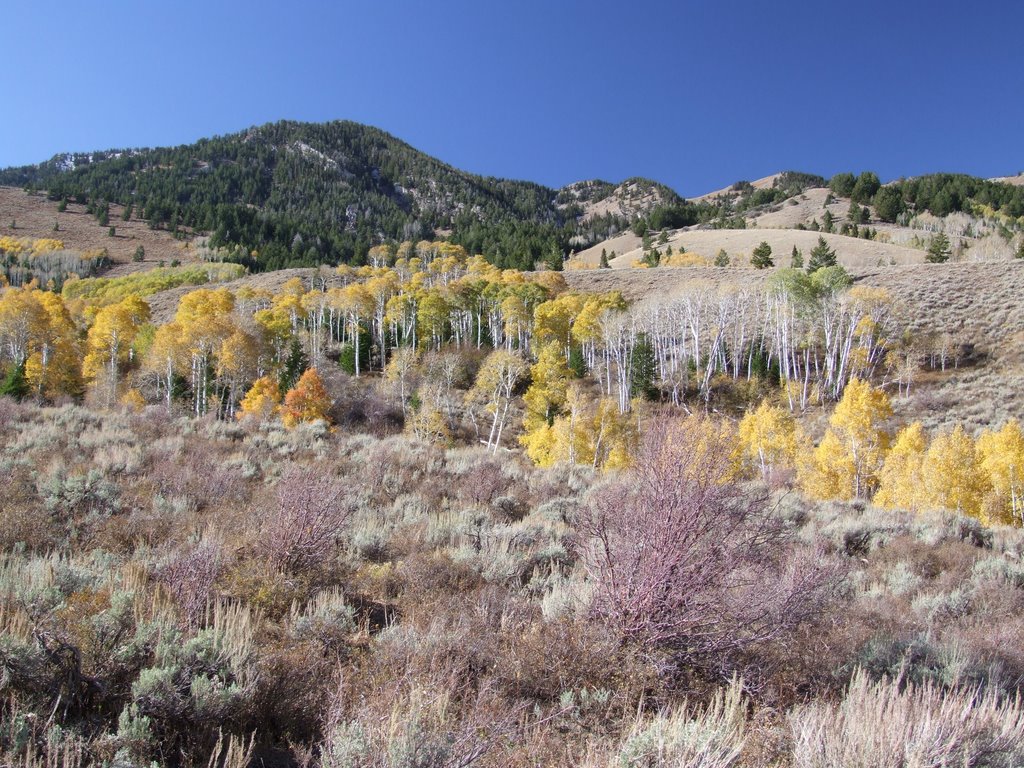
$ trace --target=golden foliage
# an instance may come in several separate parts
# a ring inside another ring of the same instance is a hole
[[[992,522],[1024,525],[1024,434],[1018,421],[1012,418],[999,431],[984,431],[977,441],[977,451],[980,457],[981,466],[991,486],[993,497],[986,504],[986,517]]]
[[[801,478],[804,488],[811,496],[821,499],[867,498],[877,486],[889,439],[885,424],[892,414],[889,398],[879,389],[873,388],[868,382],[855,378],[850,381],[829,422],[830,426],[821,442],[802,468]]]
[[[282,420],[286,427],[292,428],[303,422],[307,422],[319,420],[329,421],[329,411],[333,402],[315,368],[310,368],[302,375],[296,385],[286,394],[284,404],[281,410]]]
[[[921,423],[916,421],[899,432],[879,474],[879,488],[874,499],[875,504],[885,507],[917,511],[923,508],[928,501],[923,482],[923,472],[927,443],[927,439]]]
[[[928,490],[930,500],[935,506],[977,517],[981,516],[983,500],[991,486],[982,469],[981,462],[973,440],[960,424],[951,431],[938,435],[932,442],[926,454],[923,471],[924,485]]]
[[[774,472],[782,468],[793,467],[796,461],[799,439],[797,424],[789,411],[771,404],[765,399],[755,410],[749,411],[740,422],[738,429],[738,448],[741,465],[748,474],[756,470],[765,481],[769,481]]]
[[[261,421],[271,418],[277,411],[281,402],[281,394],[276,380],[269,376],[262,376],[255,381],[241,401],[237,415],[238,419],[252,418]]]

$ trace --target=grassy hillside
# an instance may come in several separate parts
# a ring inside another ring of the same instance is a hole
[[[198,261],[203,245],[188,231],[181,229],[178,238],[166,230],[150,228],[134,209],[125,220],[125,206],[114,204],[110,206],[107,226],[101,225],[84,204],[69,202],[61,209],[57,201],[50,200],[44,193],[27,194],[22,188],[0,187],[0,237],[37,239],[48,238],[59,239],[69,249],[80,252],[106,250],[111,266],[105,274],[109,277],[149,269],[176,261],[184,264]],[[142,249],[141,259],[136,255],[141,245]],[[114,234],[110,235],[110,227],[114,227]]]

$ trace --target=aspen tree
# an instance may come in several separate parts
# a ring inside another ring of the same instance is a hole
[[[927,445],[927,440],[921,422],[915,421],[898,433],[879,474],[879,488],[873,502],[879,506],[917,511],[927,504],[927,494],[924,486],[923,471]]]
[[[811,495],[821,499],[836,498],[841,499],[869,497],[877,485],[877,476],[882,466],[889,441],[884,425],[892,414],[890,402],[884,392],[859,379],[851,379],[829,422],[829,428],[804,470],[803,484]]]
[[[275,376],[264,376],[259,378],[254,382],[241,401],[237,415],[238,419],[252,418],[261,421],[267,420],[278,411],[281,401],[281,396]]]
[[[752,465],[760,474],[763,480],[767,482],[778,468],[794,466],[798,445],[798,435],[796,423],[789,411],[773,405],[764,399],[755,410],[749,411],[740,422],[738,429],[738,442],[741,460],[748,468]]]
[[[985,505],[990,521],[1020,525],[1024,525],[1024,434],[1018,421],[1012,418],[999,431],[984,431],[977,441],[977,449],[983,469],[992,488],[992,497]]]
[[[965,431],[961,425],[957,425],[952,431],[941,434],[934,438],[927,452],[923,469],[924,485],[928,490],[931,503],[937,506],[980,518],[984,497],[991,487],[981,465],[974,441]]]
[[[296,385],[286,394],[282,411],[282,421],[286,427],[292,428],[303,422],[307,422],[319,420],[329,421],[329,411],[333,402],[315,368],[309,368],[300,378]]]

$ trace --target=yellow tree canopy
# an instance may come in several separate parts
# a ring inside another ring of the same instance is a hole
[[[242,400],[237,415],[237,419],[252,418],[263,421],[272,417],[277,410],[281,401],[280,391],[276,380],[270,376],[263,376],[255,381]]]
[[[798,447],[798,432],[796,422],[789,411],[764,400],[755,410],[747,412],[740,422],[738,430],[738,442],[741,464],[748,470],[756,470],[766,482],[777,468],[794,466]]]
[[[131,345],[141,325],[148,321],[150,314],[148,304],[136,295],[130,295],[119,302],[102,308],[97,313],[87,335],[87,351],[83,364],[83,373],[86,379],[93,380],[103,368],[107,368],[112,377],[116,375],[118,367],[128,360],[132,352]]]
[[[992,489],[992,497],[985,503],[985,515],[989,522],[1024,525],[1024,434],[1018,421],[1012,418],[999,431],[984,431],[978,440],[977,448],[982,468]]]
[[[282,408],[282,420],[286,427],[292,428],[301,422],[306,422],[320,420],[329,421],[329,411],[333,402],[315,368],[310,368],[302,375],[296,385],[286,394],[284,404]]]
[[[805,487],[815,498],[868,498],[876,487],[889,442],[889,435],[884,426],[892,414],[889,398],[882,390],[873,388],[867,381],[855,378],[849,382],[829,421],[829,429],[802,475]]]
[[[571,373],[565,361],[565,357],[560,344],[555,342],[542,346],[537,361],[531,368],[532,383],[524,395],[526,410],[524,421],[524,429],[528,432],[541,426],[550,424],[565,402],[568,383]]]
[[[941,433],[933,440],[926,455],[923,474],[924,484],[930,494],[933,505],[980,518],[984,497],[991,487],[982,467],[973,439],[966,433],[961,425],[957,425],[952,432]]]
[[[888,508],[895,508],[917,511],[927,504],[928,500],[923,483],[923,472],[927,443],[926,435],[920,422],[914,422],[899,432],[879,474],[879,488],[874,498],[875,504]]]

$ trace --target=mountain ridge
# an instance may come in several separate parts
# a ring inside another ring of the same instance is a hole
[[[584,217],[583,207],[554,189],[533,182],[482,176],[460,170],[379,129],[347,121],[318,124],[281,121],[174,147],[119,149],[80,153],[61,153],[40,164],[0,170],[0,184],[46,189],[52,199],[103,201],[138,207],[154,225],[176,231],[180,226],[211,233],[214,246],[234,246],[236,260],[246,261],[254,249],[262,252],[260,260],[248,265],[263,269],[322,262],[358,261],[370,246],[385,239],[421,239],[448,230],[472,249],[507,262],[503,266],[529,267],[553,248],[566,252],[581,233],[576,223],[586,223],[593,232],[596,219],[616,230],[627,225],[630,216],[658,204],[682,204],[682,198],[663,184],[642,179],[647,189],[658,191],[638,208],[623,201],[614,215]],[[615,186],[598,180],[580,183],[602,189]]]
[[[673,230],[700,225],[704,230],[749,228],[758,216],[832,183],[821,176],[789,170],[688,199],[661,182],[633,176],[617,184],[598,179],[578,181],[556,189],[534,182],[478,175],[461,170],[380,129],[348,121],[317,123],[280,121],[172,147],[119,149],[80,153],[60,153],[37,165],[0,170],[0,184],[47,190],[50,200],[76,202],[103,220],[111,204],[133,209],[126,212],[183,238],[192,233],[208,233],[210,248],[222,259],[239,262],[256,271],[330,263],[362,263],[371,247],[382,242],[447,237],[502,267],[533,269],[540,261],[556,267],[569,253],[590,250],[631,228],[635,232]],[[937,174],[880,185],[875,174],[861,173],[884,190],[897,186],[902,197],[891,216],[910,208],[942,215],[978,203],[1016,216],[1024,198],[1010,176],[990,181],[954,174]],[[879,211],[881,221],[895,222]]]

